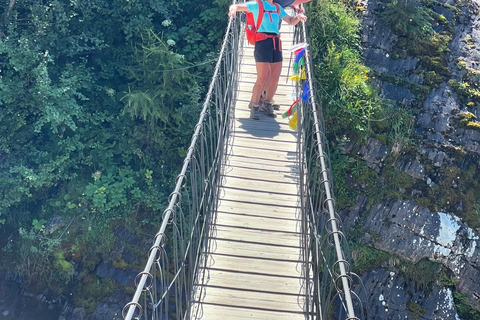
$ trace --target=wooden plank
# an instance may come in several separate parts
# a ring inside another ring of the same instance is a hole
[[[239,215],[231,214],[223,212],[219,212],[216,217],[215,224],[218,225],[248,229],[257,230],[269,231],[282,232],[297,233],[301,234],[301,221],[291,221],[288,223],[285,221],[277,219],[272,219],[268,217],[258,216],[253,216]]]
[[[213,239],[221,239],[240,242],[254,243],[274,245],[282,247],[286,246],[291,247],[301,247],[300,242],[301,239],[299,235],[290,233],[255,230],[234,228],[223,226],[216,226],[211,229]]]
[[[246,94],[242,96],[237,97],[237,101],[235,113],[235,118],[242,118],[249,117],[250,110],[249,105],[251,98],[251,91]],[[283,119],[282,114],[290,108],[293,101],[291,98],[282,98],[282,92],[277,90],[277,95],[274,96],[274,102],[280,106],[279,110],[273,110],[277,115],[277,121]],[[291,92],[294,93],[294,91]]]
[[[289,172],[285,173],[278,170],[265,170],[262,168],[253,168],[248,166],[244,167],[234,166],[230,163],[229,167],[225,168],[223,175],[230,177],[238,178],[243,179],[252,179],[272,182],[286,184],[294,184],[296,185],[299,181],[299,177],[298,173],[293,172]]]
[[[192,312],[192,319],[199,320],[243,320],[247,319],[254,320],[304,320],[306,319],[305,315],[298,313],[288,313],[272,310],[267,311],[255,308],[241,308],[218,305],[200,304],[195,304],[193,309],[197,312]]]
[[[276,135],[272,137],[256,137],[253,139],[261,139],[267,143],[273,140],[283,142],[289,142],[297,144],[297,136],[296,131],[290,130],[288,131],[284,130],[280,130],[278,131],[277,131]],[[243,128],[235,128],[233,134],[235,138],[238,137],[246,137],[253,138],[252,133],[248,132]]]
[[[297,162],[298,155],[294,152],[278,151],[259,148],[252,148],[233,145],[230,151],[229,155],[245,156],[254,158],[272,160]]]
[[[301,271],[302,267],[302,263],[289,261],[282,261],[248,258],[214,254],[210,254],[207,259],[206,266],[207,269],[223,270],[231,272],[264,275],[271,277],[277,277],[302,279],[302,275]]]
[[[253,191],[238,189],[227,188],[223,187],[221,191],[220,189],[219,199],[235,200],[243,202],[253,203],[260,204],[268,204],[274,206],[297,207],[299,203],[299,199],[296,195],[278,194],[272,191],[268,192],[257,191]],[[256,212],[262,212],[260,211],[265,209],[257,206]]]
[[[246,147],[253,147],[258,148],[260,144],[262,149],[281,151],[296,152],[297,148],[297,144],[296,141],[280,141],[277,137],[277,139],[265,139],[259,139],[255,137],[242,135],[239,136],[235,135],[235,144],[239,146]],[[259,141],[260,140],[267,141],[265,142]]]
[[[219,239],[214,239],[209,249],[208,253],[216,253],[234,256],[246,256],[259,259],[282,260],[294,261],[301,262],[301,251],[295,247],[289,247],[273,246],[264,244],[246,243],[241,243],[241,245],[237,242]]]
[[[244,117],[244,114],[238,114],[238,112],[249,112],[250,110],[249,106],[251,99],[251,91],[243,92],[238,95],[235,113],[235,117]],[[274,102],[280,106],[280,110],[275,110],[275,113],[281,118],[282,113],[288,110],[291,106],[294,101],[288,97],[283,97],[282,92],[277,90],[277,94],[274,97]]]
[[[299,168],[295,158],[290,161],[285,161],[269,158],[262,158],[257,156],[259,155],[253,157],[240,155],[228,154],[224,160],[224,164],[225,166],[223,172],[228,173],[236,167],[240,167],[273,172],[283,173],[289,176],[294,175],[299,172]]]
[[[224,159],[225,165],[232,168],[225,168],[225,171],[227,171],[237,167],[242,168],[248,168],[266,171],[276,172],[294,176],[299,173],[299,168],[298,164],[294,162],[290,162],[278,161],[267,159],[263,159],[260,161],[256,158],[245,157],[232,155],[228,155],[226,159]]]
[[[223,212],[246,215],[268,217],[273,219],[294,220],[298,220],[300,216],[300,207],[285,207],[266,204],[262,204],[245,202],[240,201],[236,199],[232,200],[226,199],[219,199],[218,212]]]
[[[295,87],[290,87],[285,90],[280,89],[279,91],[278,88],[274,97],[274,101],[282,105],[282,104],[286,105],[290,105],[297,99],[301,91],[299,87],[299,90],[297,94]],[[252,95],[253,83],[244,86],[240,88],[237,92],[237,101],[249,101]]]
[[[253,120],[249,118],[249,113],[244,113],[244,116],[240,118],[238,117],[234,120],[235,130],[240,129],[244,130],[250,133],[254,137],[265,137],[274,138],[278,132],[286,132],[290,131],[294,134],[296,134],[296,131],[292,130],[286,121],[281,122],[271,118],[263,114],[260,115],[260,120]],[[272,123],[273,121],[276,125],[267,125]],[[282,118],[279,115],[278,118]]]
[[[284,73],[282,73],[280,77],[279,84],[278,82],[279,87],[285,87],[283,88],[290,87],[295,87],[295,82],[287,77],[287,73],[289,77],[290,76],[294,74],[285,70]],[[252,72],[245,72],[247,73],[242,72],[239,77],[239,80],[243,83],[248,83],[252,82],[253,83],[255,82],[257,77],[257,73],[254,71],[250,71]],[[285,81],[287,78],[289,82],[285,83]],[[284,69],[288,69],[288,66],[287,68]]]
[[[248,91],[248,88],[252,87],[256,80],[256,76],[254,77],[250,75],[245,74],[241,74],[239,77],[239,83],[240,87],[245,86],[245,91]],[[293,94],[295,91],[295,87],[290,83],[284,84],[283,82],[279,82],[277,91],[281,90],[279,89],[281,88],[285,89],[285,93],[291,91]]]
[[[300,296],[296,296],[281,294],[256,292],[252,291],[234,290],[226,288],[208,287],[203,287],[203,292],[202,297],[211,304],[215,304],[246,308],[256,308],[266,310],[284,311],[301,313],[305,302],[305,298]]]
[[[244,122],[241,126],[234,128],[234,134],[247,135],[257,138],[275,139],[277,137],[282,140],[297,139],[297,132],[293,130],[288,126],[287,122],[278,122],[280,127],[284,128],[276,128],[275,130],[271,130],[267,128],[259,128],[255,126],[249,126],[247,122],[252,122],[257,120],[246,119],[248,115],[245,115],[244,119],[235,120],[239,123]]]
[[[293,37],[292,26],[283,26],[282,34],[284,61],[280,81],[275,100],[281,107],[275,119],[262,114],[259,121],[254,121],[249,118],[250,111],[248,105],[256,76],[255,62],[253,58],[253,46],[245,44],[241,53],[242,63],[237,92],[234,126],[225,158],[222,181],[223,185],[219,190],[219,204],[210,231],[210,243],[205,273],[198,276],[198,287],[191,319],[223,320],[228,319],[298,320],[305,319],[302,268],[302,249],[300,228],[298,186],[299,174],[297,148],[297,133],[288,127],[288,120],[280,116],[293,102],[292,94],[296,90],[294,84],[288,78],[292,55],[288,50]]]
[[[237,273],[219,270],[206,270],[205,281],[201,286],[207,286],[228,288],[246,290],[293,295],[302,295],[304,294],[303,290],[304,280],[300,278],[292,278],[276,277],[252,274],[244,273]]]
[[[283,195],[292,196],[294,197],[289,199],[296,200],[298,192],[298,187],[296,184],[288,183],[280,183],[273,181],[258,180],[251,178],[241,178],[229,176],[223,176],[222,181],[222,187],[229,190],[224,192],[230,192],[230,188],[231,189],[244,191],[248,192],[249,191],[261,193],[267,193],[267,196],[278,196]]]

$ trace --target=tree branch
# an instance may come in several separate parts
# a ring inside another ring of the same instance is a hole
[[[2,28],[4,27],[9,16],[15,4],[16,0],[10,0],[9,3],[7,10],[6,10],[4,15],[0,21],[0,28]],[[1,38],[5,37],[5,35],[0,29],[0,36]]]
[[[13,8],[13,7],[15,4],[16,0],[10,0],[7,10],[5,14],[4,22],[7,19],[10,13]]]

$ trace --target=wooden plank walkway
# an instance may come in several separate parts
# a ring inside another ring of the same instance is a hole
[[[211,229],[209,250],[205,268],[201,269],[198,279],[197,291],[191,311],[191,319],[226,320],[234,319],[299,320],[306,319],[305,308],[303,260],[301,237],[301,222],[299,214],[297,135],[288,125],[288,119],[282,119],[281,115],[293,102],[291,94],[295,92],[294,84],[287,78],[290,56],[289,49],[292,43],[293,27],[283,24],[282,30],[284,65],[275,101],[281,105],[275,120],[261,113],[260,120],[250,120],[248,105],[256,75],[252,46],[246,43],[243,47],[239,84],[235,112],[235,124],[224,161],[223,180],[219,195],[219,207]]]

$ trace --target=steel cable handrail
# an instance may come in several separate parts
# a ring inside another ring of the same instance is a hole
[[[342,242],[345,237],[341,229],[340,220],[335,210],[335,202],[331,180],[332,176],[328,154],[328,145],[324,133],[324,123],[321,117],[321,104],[316,98],[316,91],[311,58],[308,52],[308,34],[306,24],[302,22],[297,29],[296,36],[297,43],[306,43],[304,59],[306,81],[309,89],[308,98],[308,103],[300,99],[300,105],[298,109],[298,116],[300,164],[300,173],[305,180],[300,187],[301,193],[303,215],[310,228],[310,236],[307,241],[309,259],[313,259],[312,282],[314,288],[309,288],[308,292],[315,292],[311,302],[306,304],[314,310],[309,310],[313,319],[327,319],[335,304],[335,298],[340,298],[340,304],[346,313],[346,320],[354,320],[359,319],[356,315],[352,295],[356,296],[352,290],[352,278],[350,274],[349,266],[344,249],[346,244]],[[323,271],[323,278],[319,278]]]
[[[140,319],[160,319],[174,311],[177,319],[183,319],[187,317],[192,292],[195,271],[198,265],[199,258],[208,228],[209,216],[216,206],[216,193],[225,142],[228,136],[232,106],[232,87],[236,80],[238,37],[240,23],[229,20],[225,35],[210,85],[181,170],[176,180],[174,190],[169,197],[169,203],[163,214],[162,223],[150,249],[147,262],[143,271],[139,273],[135,281],[137,288],[131,301],[124,308],[122,314],[125,320]],[[186,205],[188,209],[189,218],[182,214]],[[188,201],[182,201],[182,194],[188,194]],[[169,256],[173,253],[173,263],[169,263]],[[173,304],[169,301],[172,296],[176,300]],[[168,234],[173,241],[167,241]],[[143,307],[140,301],[143,295]],[[167,231],[170,226],[174,230]]]

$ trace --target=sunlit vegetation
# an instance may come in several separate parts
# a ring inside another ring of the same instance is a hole
[[[110,261],[120,269],[141,267],[134,263],[126,263],[116,249],[128,247],[130,252],[144,256],[144,251],[123,243],[118,230],[128,229],[134,236],[143,237],[147,231],[152,235],[161,216],[157,212],[163,209],[193,131],[227,21],[226,16],[217,14],[226,10],[230,1],[211,1],[203,4],[185,0],[181,6],[171,1],[134,2],[130,1],[80,1],[70,2],[49,0],[40,2],[10,1],[10,6],[0,6],[0,187],[1,265],[17,273],[31,291],[74,297],[76,303],[91,312],[98,300],[112,292],[118,286],[106,279],[98,279],[91,275],[100,262]],[[197,10],[183,10],[194,6]]]
[[[417,1],[403,0],[381,1],[378,10],[374,12],[389,28],[398,39],[389,55],[391,59],[418,58],[419,63],[414,75],[422,80],[416,81],[394,75],[376,74],[363,64],[358,17],[364,11],[361,5],[353,5],[349,2],[320,0],[309,5],[314,11],[309,22],[310,40],[315,72],[331,153],[336,204],[339,210],[354,205],[358,195],[365,195],[367,200],[354,228],[349,230],[350,240],[362,238],[364,220],[371,206],[387,199],[410,198],[430,210],[446,210],[458,214],[469,226],[478,230],[480,223],[480,209],[478,189],[478,170],[474,164],[463,170],[448,165],[438,168],[424,160],[426,175],[435,181],[429,187],[426,182],[399,171],[396,166],[401,160],[415,157],[415,147],[418,142],[414,132],[415,118],[429,92],[443,83],[450,83],[467,109],[478,106],[478,72],[469,69],[464,61],[456,61],[458,70],[467,70],[462,80],[451,80],[446,57],[460,8],[433,1]],[[428,291],[437,280],[451,286],[451,280],[445,278],[439,279],[429,276],[441,269],[439,264],[424,260],[415,265],[398,258],[400,262],[396,265],[407,280],[414,283],[418,290]],[[372,247],[357,244],[352,246],[355,271],[362,272],[385,265],[390,255]],[[372,136],[388,148],[388,154],[380,170],[375,170],[367,166],[359,152],[360,148]],[[383,81],[408,88],[416,97],[410,105],[397,105],[379,98],[378,81]],[[466,129],[478,130],[478,121],[472,113],[456,114],[457,126]],[[407,307],[413,317],[420,318],[425,312],[424,308],[412,301]],[[444,151],[453,159],[461,159],[466,152],[460,148],[450,148]],[[472,308],[462,305],[460,299],[456,299],[457,307],[463,312],[475,312]],[[447,17],[434,10],[440,6],[452,12]],[[466,44],[472,44],[472,38],[467,36],[464,40]],[[457,210],[454,205],[462,203],[464,210]],[[422,193],[413,197],[413,191]]]

